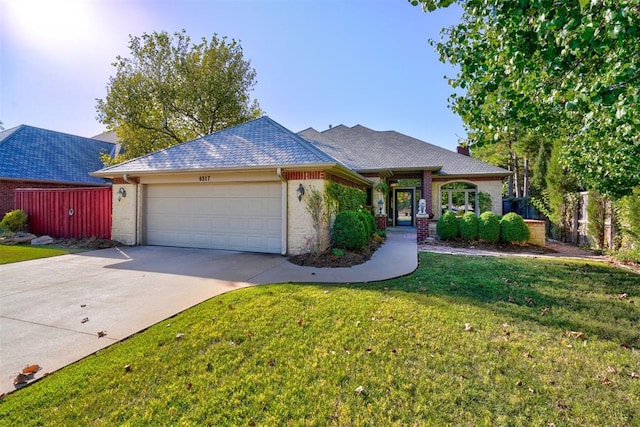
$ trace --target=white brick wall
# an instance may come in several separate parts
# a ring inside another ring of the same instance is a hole
[[[137,244],[136,227],[137,215],[136,211],[138,204],[138,196],[137,185],[133,184],[114,184],[112,191],[112,233],[113,239],[127,245],[133,245]],[[121,187],[126,191],[126,197],[120,197],[118,192]]]
[[[288,230],[287,253],[293,255],[309,252],[314,238],[314,231],[311,216],[306,210],[306,200],[312,188],[319,191],[324,192],[325,186],[325,180],[319,179],[313,180],[292,180],[287,182],[287,226]],[[305,189],[305,195],[300,202],[298,199],[297,188],[301,183]],[[327,230],[322,237],[326,245],[329,241],[329,233]]]

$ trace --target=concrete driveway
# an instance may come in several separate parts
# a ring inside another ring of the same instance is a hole
[[[160,247],[127,247],[101,250],[0,266],[0,394],[15,390],[13,379],[27,364],[39,364],[42,368],[35,378],[58,369],[218,294],[250,285],[251,279],[283,262],[283,257],[275,255]],[[98,339],[98,331],[106,331],[106,336]]]
[[[63,367],[214,296],[254,284],[296,282],[338,283],[383,280],[411,273],[417,268],[417,247],[414,233],[389,233],[386,242],[367,263],[349,268],[320,269],[293,265],[280,255],[261,254],[226,251],[145,246],[114,248],[4,265],[0,265],[0,394],[15,390],[13,380],[26,365],[37,364],[43,367],[29,382]],[[98,331],[106,331],[106,336],[99,338]]]

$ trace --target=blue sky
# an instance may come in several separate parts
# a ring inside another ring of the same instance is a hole
[[[403,0],[245,1],[145,0],[0,0],[0,119],[6,128],[25,124],[85,136],[94,136],[105,129],[96,119],[95,98],[104,98],[116,55],[128,55],[128,36],[164,30],[174,32],[184,28],[194,41],[217,34],[240,40],[246,57],[257,71],[257,83],[253,95],[270,117],[295,132],[311,127],[321,131],[331,125],[362,125],[377,130],[394,130],[454,150],[459,138],[465,135],[461,120],[447,107],[447,98],[452,90],[442,76],[455,74],[450,67],[439,62],[437,54],[428,43],[428,38],[439,38],[440,28],[458,22],[458,9],[442,10],[427,14]]]

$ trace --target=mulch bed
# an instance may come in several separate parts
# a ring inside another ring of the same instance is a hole
[[[291,256],[287,259],[294,264],[302,266],[309,266],[321,268],[349,267],[361,264],[369,260],[375,251],[382,245],[383,241],[372,239],[366,247],[361,251],[352,251],[344,250],[344,255],[338,256],[333,253],[331,248],[318,256],[311,254],[304,254]]]
[[[54,239],[53,245],[61,248],[72,249],[103,249],[120,246],[121,244],[119,242],[107,239],[91,238],[70,238],[68,239]]]

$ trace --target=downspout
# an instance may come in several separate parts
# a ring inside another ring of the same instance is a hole
[[[139,207],[139,199],[140,195],[138,183],[137,182],[133,182],[128,179],[128,174],[123,174],[123,179],[127,184],[134,185],[135,187],[134,213],[134,219],[135,229],[133,235],[133,246],[137,246],[139,241],[140,234],[141,228],[140,220],[140,216],[138,211]]]
[[[278,167],[276,171],[277,175],[281,181],[281,208],[282,212],[281,221],[281,255],[286,255],[287,251],[288,225],[288,204],[287,183],[282,174],[282,168]]]

